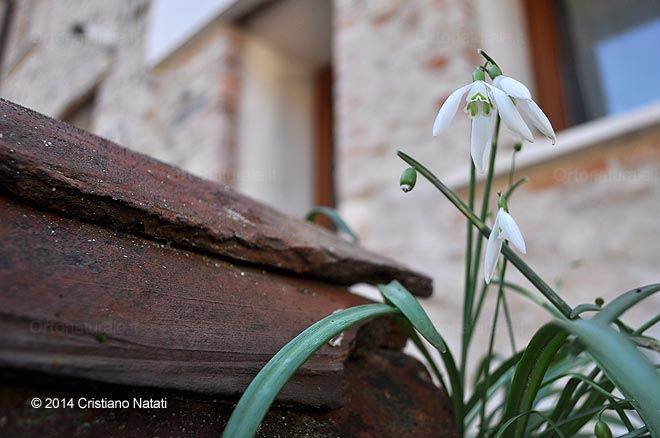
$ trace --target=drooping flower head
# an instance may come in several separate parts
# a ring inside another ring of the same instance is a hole
[[[548,118],[532,99],[529,90],[520,82],[503,74],[500,68],[491,57],[481,50],[479,52],[486,60],[485,65],[474,70],[473,75],[473,82],[462,87],[451,93],[441,107],[435,119],[433,127],[433,136],[439,135],[450,123],[465,96],[465,105],[464,110],[471,121],[471,156],[476,168],[483,173],[485,169],[485,164],[488,160],[489,148],[492,139],[496,115],[499,115],[506,126],[522,138],[530,142],[534,141],[533,135],[523,117],[527,118],[533,126],[555,143],[555,133]],[[488,84],[485,80],[485,71],[493,81],[493,85]]]
[[[483,69],[479,68],[473,72],[474,81],[453,92],[446,100],[437,114],[433,127],[433,135],[437,136],[448,126],[456,113],[464,97],[466,102],[464,110],[471,120],[471,154],[476,168],[482,173],[485,169],[485,165],[489,151],[488,147],[492,139],[495,117],[498,113],[507,127],[528,141],[533,141],[533,137],[529,129],[515,107],[513,101],[501,90],[485,82],[485,74]]]
[[[497,215],[487,242],[484,260],[484,270],[485,282],[488,284],[492,278],[500,255],[502,246],[505,240],[511,243],[516,249],[522,253],[526,253],[526,246],[522,235],[518,226],[512,216],[508,213],[506,200],[501,194],[498,201],[499,207]]]
[[[545,136],[551,140],[554,145],[556,140],[556,135],[548,118],[538,105],[532,100],[531,93],[525,85],[518,81],[510,77],[503,75],[498,75],[493,80],[493,85],[504,92],[513,99],[516,107],[523,116],[537,129]]]

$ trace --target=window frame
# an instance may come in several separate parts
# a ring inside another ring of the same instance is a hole
[[[565,99],[566,84],[564,82],[564,61],[560,49],[560,36],[558,30],[557,12],[553,0],[524,0],[524,8],[527,26],[528,36],[532,53],[542,53],[543,56],[530,56],[535,83],[537,84],[536,97],[537,102],[547,115],[556,131],[560,131],[570,127],[568,113],[567,103]]]

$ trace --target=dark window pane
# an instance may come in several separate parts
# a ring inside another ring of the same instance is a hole
[[[569,115],[572,124],[636,108],[660,99],[660,82],[655,79],[660,68],[660,0],[637,0],[633,1],[617,0],[561,0],[558,4],[560,32],[563,32],[562,51],[565,67],[565,81],[568,85],[566,99],[569,105]]]

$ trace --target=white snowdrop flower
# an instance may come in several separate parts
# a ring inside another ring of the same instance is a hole
[[[536,103],[532,100],[531,93],[525,85],[518,81],[510,77],[504,75],[500,75],[493,79],[493,84],[497,89],[501,90],[509,96],[514,99],[515,105],[519,112],[531,122],[533,126],[537,128],[541,133],[547,137],[555,144],[556,138],[555,133],[548,118]]]
[[[477,69],[473,72],[474,82],[466,85],[451,93],[440,109],[435,119],[433,127],[433,136],[439,135],[450,123],[457,111],[465,95],[466,104],[464,110],[472,122],[471,131],[471,155],[476,168],[482,173],[485,169],[485,165],[489,151],[488,146],[492,139],[495,116],[497,112],[507,127],[527,140],[533,142],[532,134],[516,108],[512,100],[501,90],[488,84],[484,81],[485,77],[483,70]]]
[[[485,283],[489,283],[494,273],[504,240],[508,241],[517,249],[522,253],[526,253],[526,248],[525,243],[519,228],[513,218],[504,208],[500,207],[490,234],[486,247],[484,261],[484,267]]]

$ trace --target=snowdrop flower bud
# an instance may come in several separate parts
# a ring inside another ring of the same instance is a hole
[[[489,76],[493,79],[503,74],[500,68],[496,63],[490,61],[486,63],[486,67],[485,67],[488,72]]]
[[[508,205],[506,197],[504,196],[499,192],[498,193],[498,208],[503,209],[506,211],[508,211]]]
[[[415,169],[410,167],[405,169],[402,174],[400,178],[400,187],[402,191],[407,193],[413,189],[416,183],[417,177],[417,173]]]
[[[501,205],[497,215],[486,246],[484,262],[484,269],[485,281],[488,285],[493,276],[501,250],[503,244],[505,240],[511,243],[516,249],[522,253],[526,253],[526,248],[524,240],[518,226],[511,215]],[[498,204],[503,204],[506,208],[506,199],[501,195]]]
[[[612,438],[613,436],[611,430],[607,424],[603,421],[599,419],[596,423],[594,429],[594,433],[597,438]]]

